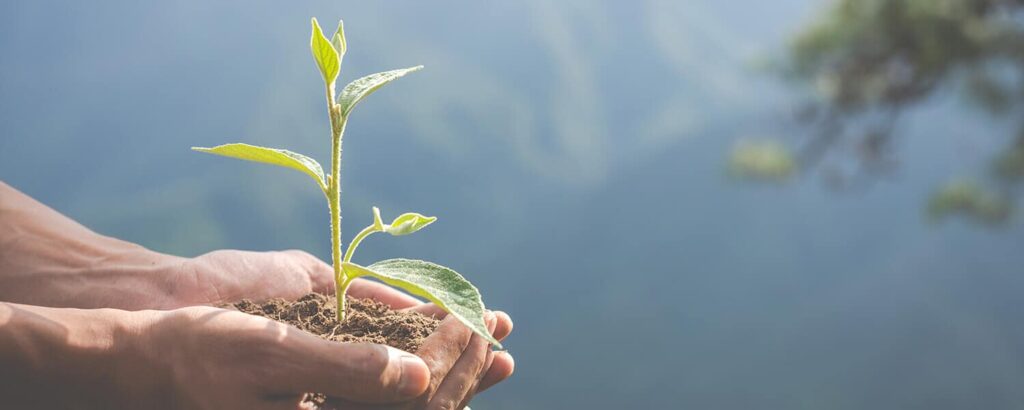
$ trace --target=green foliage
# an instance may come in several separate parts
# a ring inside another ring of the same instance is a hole
[[[355,251],[364,239],[370,235],[377,232],[386,232],[393,236],[401,236],[413,233],[436,221],[437,217],[427,217],[417,213],[405,213],[396,218],[389,224],[384,224],[380,216],[380,210],[376,207],[372,208],[374,220],[373,224],[365,228],[356,235],[346,251],[343,260],[346,262],[350,261]]]
[[[985,189],[977,183],[965,180],[960,180],[949,183],[933,194],[929,202],[928,209],[929,216],[934,222],[955,215],[961,215],[968,218],[991,225],[1002,225],[1011,215],[1013,207],[1011,201],[1003,195]]]
[[[343,21],[339,20],[337,29],[331,40],[331,44],[337,53],[339,57],[339,66],[347,50],[347,46],[343,26]]]
[[[795,161],[789,151],[777,141],[767,140],[765,141],[741,141],[734,146],[730,155],[729,164],[730,173],[735,177],[745,179],[775,182],[783,182],[789,179],[796,167]]]
[[[379,228],[383,231],[394,236],[408,235],[417,231],[436,221],[437,217],[427,217],[417,213],[406,213],[397,217],[389,224],[382,224],[378,207],[373,207],[374,219],[374,226]]]
[[[819,163],[828,151],[839,149],[857,156],[863,169],[858,178],[884,175],[894,169],[893,144],[900,136],[894,134],[898,120],[908,109],[954,90],[963,90],[967,100],[992,115],[1016,119],[1020,128],[1017,137],[992,159],[992,170],[985,184],[999,187],[999,195],[1008,200],[977,201],[964,199],[965,184],[954,184],[940,189],[928,207],[933,217],[954,210],[994,226],[1006,220],[1014,201],[1021,193],[1010,186],[1024,181],[1024,123],[1018,122],[1024,112],[1024,81],[1020,81],[1024,66],[1024,26],[1019,18],[1024,10],[1023,1],[973,0],[832,0],[822,14],[796,36],[781,67],[784,75],[812,92],[809,105],[801,110],[801,120],[818,129],[800,150],[800,166],[805,168]]]
[[[338,101],[342,111],[342,115],[347,117],[354,107],[363,99],[388,83],[402,77],[407,74],[422,69],[422,65],[413,67],[377,73],[366,76],[353,81],[344,87]]]
[[[349,277],[372,276],[388,284],[402,288],[416,295],[426,298],[456,317],[472,330],[500,349],[500,343],[491,336],[486,327],[482,314],[484,307],[478,290],[454,270],[427,261],[403,259],[388,259],[365,267],[349,262],[344,262],[344,268]]]
[[[316,19],[312,18],[311,22],[312,26],[312,31],[310,47],[315,60],[327,87],[332,89],[340,70],[341,59],[339,53],[328,39],[324,36],[320,27]],[[343,38],[340,43],[344,44]]]
[[[351,262],[354,252],[364,238],[375,232],[385,232],[393,236],[404,236],[420,230],[434,222],[436,218],[414,213],[404,213],[388,224],[383,224],[379,209],[373,207],[374,223],[359,232],[343,253],[341,248],[340,180],[339,175],[342,137],[349,114],[360,101],[383,86],[411,72],[419,70],[421,66],[383,72],[363,77],[346,85],[335,103],[335,82],[340,71],[342,59],[347,49],[342,21],[330,41],[325,37],[317,21],[313,18],[310,45],[312,54],[325,83],[332,134],[332,175],[325,175],[320,165],[310,158],[290,151],[238,143],[209,148],[193,147],[197,151],[292,168],[303,172],[314,178],[327,197],[331,216],[332,261],[335,274],[338,320],[345,320],[345,292],[353,279],[363,276],[370,276],[432,301],[462,322],[473,331],[500,348],[500,344],[487,331],[484,320],[485,309],[479,291],[459,274],[450,269],[430,262],[401,259],[386,260],[364,267]]]
[[[210,148],[200,147],[192,147],[192,150],[245,160],[281,166],[301,171],[313,178],[321,189],[327,191],[327,179],[319,163],[313,159],[301,154],[286,150],[263,147],[240,143],[231,143]]]

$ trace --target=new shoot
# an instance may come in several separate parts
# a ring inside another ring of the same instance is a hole
[[[422,68],[418,66],[372,74],[349,82],[338,95],[335,86],[347,47],[342,21],[330,38],[325,36],[317,20],[312,18],[311,48],[314,59],[324,82],[331,133],[331,164],[329,174],[325,174],[319,163],[310,157],[286,150],[256,146],[242,143],[226,144],[210,148],[192,147],[197,151],[291,168],[302,172],[311,177],[327,198],[330,216],[331,246],[337,304],[337,318],[340,323],[345,319],[345,293],[354,279],[365,276],[372,277],[413,294],[427,299],[457,318],[472,330],[497,347],[502,345],[488,333],[484,320],[484,306],[478,289],[452,269],[426,261],[406,259],[390,259],[363,266],[352,262],[353,254],[363,239],[374,233],[383,232],[395,236],[411,234],[434,222],[436,218],[413,213],[402,214],[387,224],[382,220],[378,209],[373,207],[373,223],[358,233],[345,250],[341,240],[340,176],[343,137],[346,125],[355,106],[366,97],[388,83]]]

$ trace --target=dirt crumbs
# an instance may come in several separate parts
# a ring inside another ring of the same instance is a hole
[[[423,340],[437,328],[439,320],[414,312],[392,311],[387,305],[368,299],[347,298],[346,320],[340,324],[336,321],[336,300],[333,296],[311,293],[293,302],[280,299],[274,299],[260,303],[243,300],[231,306],[246,313],[265,317],[289,324],[325,339],[342,342],[364,342],[388,345],[409,352],[416,352]]]
[[[418,313],[393,311],[387,305],[368,299],[347,298],[347,316],[344,322],[339,324],[336,319],[336,300],[333,296],[311,293],[293,302],[280,299],[274,299],[261,303],[245,300],[229,305],[242,312],[268,318],[291,325],[325,339],[340,342],[364,342],[388,345],[409,352],[416,352],[425,338],[436,329],[441,321]],[[316,409],[325,409],[327,397],[318,393],[310,393],[302,400]]]

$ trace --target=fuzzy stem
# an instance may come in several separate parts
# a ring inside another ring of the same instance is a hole
[[[331,176],[328,191],[328,199],[330,210],[331,225],[332,261],[335,282],[337,302],[337,318],[340,323],[345,317],[345,295],[348,285],[348,281],[343,271],[342,266],[341,214],[340,209],[340,171],[343,136],[346,120],[341,114],[340,106],[334,102],[334,84],[329,84],[327,88],[327,98],[332,134]]]
[[[379,231],[376,226],[372,225],[367,227],[360,231],[349,245],[345,253],[343,261],[346,262],[350,262],[354,254],[355,249],[356,249],[364,238],[371,234]]]

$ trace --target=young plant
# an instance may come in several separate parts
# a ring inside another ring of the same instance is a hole
[[[502,345],[488,333],[484,320],[484,306],[479,292],[473,285],[452,269],[426,261],[403,259],[384,260],[365,267],[352,262],[353,254],[363,239],[376,232],[384,232],[394,236],[411,234],[434,222],[436,218],[413,213],[402,214],[388,224],[384,223],[377,208],[373,207],[373,224],[359,232],[343,253],[341,239],[340,174],[343,134],[351,112],[358,103],[384,85],[423,67],[419,66],[372,74],[350,82],[336,97],[335,84],[347,46],[341,21],[330,40],[325,37],[317,21],[312,18],[311,51],[324,81],[332,136],[331,163],[330,174],[325,174],[319,163],[310,157],[286,150],[256,146],[240,143],[227,144],[210,148],[192,147],[197,151],[291,168],[303,172],[313,179],[326,196],[330,212],[332,262],[333,266],[337,301],[337,318],[340,323],[345,317],[345,293],[354,279],[364,276],[373,277],[431,301],[457,318],[472,330],[497,347]]]

